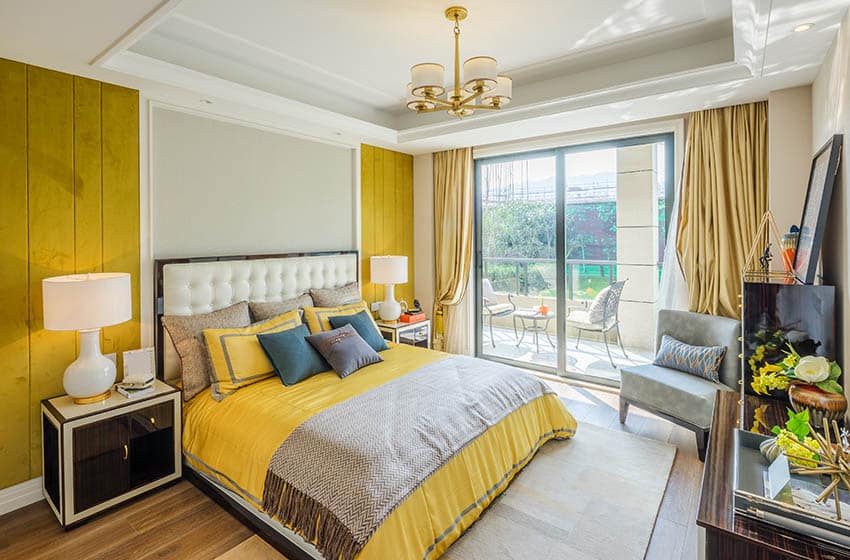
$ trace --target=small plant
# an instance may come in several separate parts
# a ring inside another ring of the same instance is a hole
[[[809,436],[811,429],[809,423],[809,413],[808,408],[799,413],[794,413],[791,409],[787,409],[788,418],[784,427],[774,426],[771,431],[776,435],[776,443],[785,453],[788,457],[790,462],[801,467],[816,467],[821,458],[819,454],[812,451],[821,449],[817,440]]]

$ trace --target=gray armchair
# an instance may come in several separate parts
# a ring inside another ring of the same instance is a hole
[[[700,460],[704,459],[717,391],[739,391],[739,385],[741,362],[739,358],[741,326],[739,321],[723,317],[671,310],[661,310],[658,316],[656,350],[660,344],[663,334],[667,334],[687,344],[705,346],[725,346],[727,350],[719,369],[720,383],[715,383],[691,374],[655,365],[630,366],[621,368],[621,382],[619,411],[621,424],[625,422],[630,405],[649,411],[695,432]]]

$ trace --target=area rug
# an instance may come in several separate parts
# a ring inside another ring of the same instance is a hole
[[[441,558],[448,560],[474,560],[546,558],[568,558],[572,560],[638,560],[644,558],[676,453],[675,446],[627,433],[608,430],[580,422],[576,437],[570,440],[548,442],[481,517]]]
[[[482,516],[441,558],[448,560],[523,560],[531,558],[568,558],[572,560],[638,560],[644,558],[676,453],[675,446],[622,432],[617,432],[580,422],[577,435],[571,440],[548,442]],[[284,558],[255,535],[217,560],[234,560],[253,559],[274,560]]]

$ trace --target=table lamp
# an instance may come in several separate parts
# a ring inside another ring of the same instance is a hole
[[[94,273],[60,276],[48,278],[42,280],[44,329],[55,331],[80,331],[79,357],[64,371],[63,385],[66,392],[78,404],[97,402],[108,398],[116,377],[115,363],[101,354],[100,339],[100,328],[129,321],[132,317],[130,275],[126,273]]]
[[[408,280],[407,256],[374,256],[370,258],[371,274],[371,283],[385,285],[385,300],[380,304],[379,313],[380,318],[385,321],[396,321],[401,314],[401,305],[395,300],[394,289],[395,284],[405,284]]]

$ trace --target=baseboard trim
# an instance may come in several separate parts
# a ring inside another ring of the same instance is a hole
[[[38,477],[1,490],[0,491],[0,515],[3,515],[39,501],[43,499],[42,490],[42,478]]]

